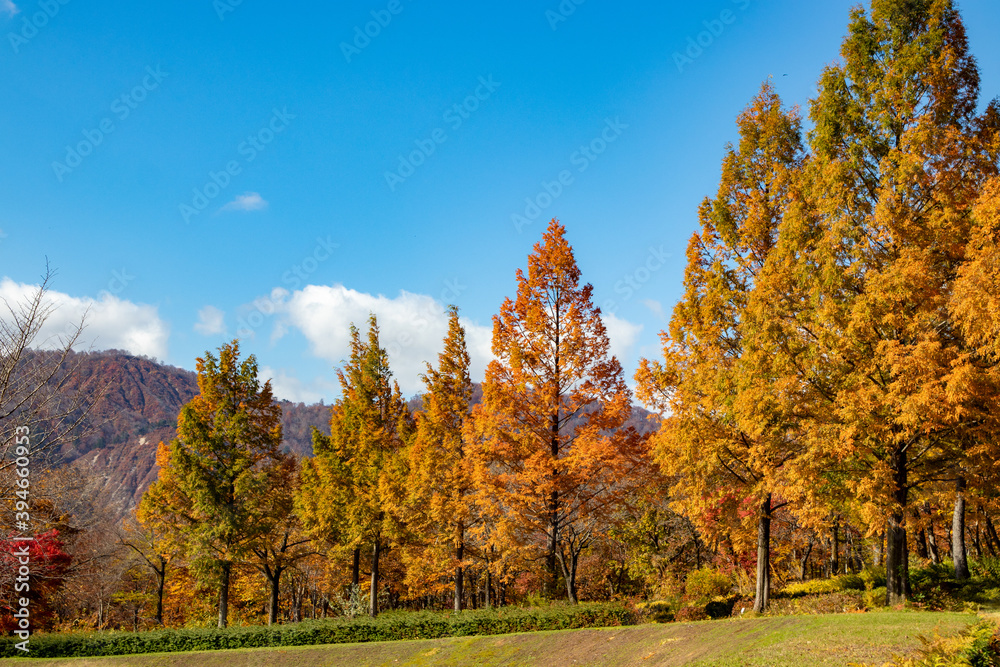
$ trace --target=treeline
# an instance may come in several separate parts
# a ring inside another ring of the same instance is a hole
[[[688,249],[684,295],[674,310],[659,359],[642,361],[635,378],[640,399],[663,417],[660,429],[650,437],[629,426],[632,397],[561,225],[554,219],[517,276],[517,291],[494,318],[493,347],[479,402],[474,401],[464,332],[455,308],[436,364],[426,366],[422,403],[412,410],[394,382],[374,314],[364,330],[352,327],[349,359],[337,370],[342,395],[329,409],[329,435],[314,430],[312,457],[281,452],[281,413],[252,356],[244,360],[235,341],[197,360],[199,394],[180,410],[176,438],[158,449],[159,474],[115,547],[92,560],[110,563],[96,626],[272,622],[313,616],[375,614],[384,609],[470,608],[554,599],[703,599],[735,589],[763,612],[777,583],[884,567],[887,604],[908,600],[910,562],[949,563],[958,579],[969,578],[969,559],[1000,555],[997,521],[1000,447],[1000,104],[979,108],[979,74],[958,12],[949,0],[873,0],[871,11],[853,10],[840,64],[825,68],[806,116],[784,106],[769,81],[738,118],[739,140],[726,149],[717,196],[704,200]],[[45,541],[54,568],[46,590],[56,626],[93,616],[93,603],[73,602],[58,585],[66,565],[57,533]]]
[[[1000,546],[990,514],[997,508],[1000,401],[1000,289],[1000,181],[998,174],[1000,107],[995,100],[979,112],[979,74],[957,9],[948,0],[875,0],[870,13],[853,9],[840,64],[826,67],[808,109],[808,132],[797,109],[785,109],[769,81],[738,119],[740,141],[726,150],[718,193],[699,207],[700,230],[690,240],[684,294],[663,337],[663,360],[643,362],[636,376],[640,398],[668,415],[654,442],[657,456],[672,481],[671,498],[708,536],[744,534],[741,545],[757,547],[757,610],[767,606],[771,523],[778,517],[834,540],[845,533],[860,565],[859,539],[870,538],[874,562],[885,561],[888,603],[898,603],[910,597],[909,553],[941,559],[944,522],[948,521],[956,578],[968,578],[966,514],[974,512],[976,553],[996,556]]]
[[[259,383],[255,358],[240,360],[236,341],[197,361],[200,393],[180,411],[176,440],[160,446],[158,479],[142,499],[137,515],[150,568],[162,579],[174,563],[180,563],[205,587],[216,591],[219,627],[227,625],[235,571],[251,565],[269,585],[268,620],[278,620],[282,575],[308,561],[328,580],[318,584],[325,605],[340,595],[340,608],[375,615],[384,607],[440,605],[445,593],[454,609],[509,603],[532,590],[547,597],[579,598],[581,559],[604,535],[627,518],[629,508],[655,477],[643,436],[627,423],[632,402],[620,364],[612,355],[600,314],[591,301],[591,286],[580,286],[580,274],[561,225],[554,221],[529,259],[527,276],[518,271],[517,299],[505,301],[495,319],[494,356],[482,386],[483,400],[475,405],[464,331],[456,307],[449,310],[449,330],[436,366],[427,365],[422,410],[411,411],[393,379],[374,314],[365,333],[352,326],[349,358],[337,372],[342,394],[330,409],[330,436],[313,431],[313,455],[299,460],[280,451],[280,414],[268,383]]]

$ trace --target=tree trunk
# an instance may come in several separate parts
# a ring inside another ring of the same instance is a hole
[[[456,557],[459,562],[455,570],[454,607],[455,612],[461,611],[462,607],[463,586],[464,582],[462,561],[464,557],[464,543],[460,541],[456,551]]]
[[[887,524],[886,547],[887,605],[901,604],[906,601],[909,590],[908,564],[906,538],[906,514],[908,490],[906,451],[899,449],[892,456],[895,509],[890,513]]]
[[[267,576],[270,587],[270,592],[268,622],[269,626],[276,624],[278,619],[280,588],[280,578],[283,568],[275,566],[273,574]]]
[[[892,513],[888,518],[886,549],[887,605],[901,604],[906,601],[908,585],[908,572],[905,519],[903,513]]]
[[[371,580],[370,603],[370,611],[372,618],[377,617],[379,611],[378,606],[377,594],[378,590],[379,568],[380,544],[380,537],[376,536],[374,543],[372,555]]]
[[[226,628],[228,623],[228,607],[231,566],[230,562],[225,561],[221,563],[221,572],[218,605],[218,628]]]
[[[986,527],[987,541],[991,554],[995,558],[1000,552],[1000,537],[998,537],[996,529],[988,513],[984,513]]]
[[[492,582],[491,571],[489,568],[489,562],[488,559],[486,563],[485,582],[485,608],[490,610],[492,601],[491,598],[491,588]]]
[[[916,548],[918,557],[922,559],[929,559],[929,554],[927,546],[927,540],[925,528],[921,528],[916,536]]]
[[[557,564],[557,555],[559,532],[559,498],[557,482],[558,478],[558,472],[556,465],[559,457],[560,405],[561,378],[560,373],[560,335],[558,327],[559,314],[557,305],[556,316],[557,327],[555,335],[555,346],[553,400],[554,411],[550,416],[550,453],[552,466],[551,475],[552,487],[549,498],[549,540],[547,562],[549,580],[547,584],[549,596],[554,598],[556,594],[558,581]]]
[[[360,586],[360,558],[361,550],[359,546],[353,550],[352,577],[352,585],[355,590]]]
[[[161,569],[155,570],[157,577],[157,603],[155,619],[158,625],[163,626],[163,604],[165,585],[165,579],[167,566],[167,562],[161,558]]]
[[[957,580],[967,580],[970,575],[968,567],[965,537],[965,500],[964,496],[965,484],[965,478],[960,476],[956,482],[956,497],[952,527],[952,557],[954,562],[955,576]]]
[[[978,516],[978,510],[976,520],[975,531],[972,535],[972,539],[973,545],[977,559],[981,559],[983,554],[981,543],[981,535],[980,522]]]
[[[807,570],[807,564],[813,548],[814,541],[812,535],[810,535],[805,552],[801,560],[800,571],[800,581],[805,581]]]
[[[293,586],[293,620],[300,623],[303,619],[302,610],[306,589],[306,585],[304,581]]]
[[[770,535],[771,513],[771,494],[768,493],[761,505],[758,524],[756,589],[753,609],[754,613],[762,613],[766,611],[769,605],[770,577]]]
[[[576,574],[578,562],[578,552],[570,544],[569,556],[564,555],[560,558],[563,569],[563,574],[565,581],[568,602],[571,604],[578,604],[576,585]]]
[[[937,542],[933,520],[933,514],[930,508],[929,502],[924,502],[924,510],[928,516],[927,539],[927,550],[932,563],[936,565],[940,563],[940,554]]]
[[[835,518],[833,522],[831,538],[831,576],[835,576],[839,574],[839,568],[840,564],[839,555],[839,519]]]

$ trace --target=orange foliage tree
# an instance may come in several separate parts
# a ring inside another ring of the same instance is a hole
[[[366,342],[355,325],[351,327],[351,354],[347,363],[337,371],[343,393],[331,410],[331,436],[313,433],[314,458],[304,466],[299,502],[307,527],[331,531],[326,537],[350,548],[354,551],[353,585],[357,587],[360,551],[362,544],[371,546],[370,612],[373,617],[378,614],[379,561],[384,550],[401,531],[399,518],[404,506],[406,473],[405,447],[413,430],[412,419],[390,370],[387,352],[380,346],[377,319],[372,314]]]
[[[494,320],[492,351],[496,359],[488,365],[483,386],[483,402],[475,408],[469,439],[476,442],[476,490],[483,510],[497,526],[493,539],[526,551],[526,557],[544,558],[547,573],[546,594],[555,595],[561,570],[569,600],[577,601],[576,576],[580,553],[598,536],[599,526],[627,496],[627,488],[646,462],[644,443],[632,429],[621,429],[631,413],[631,394],[625,384],[619,361],[609,353],[609,342],[599,309],[592,305],[592,286],[580,284],[580,272],[562,226],[554,218],[528,258],[528,273],[517,270],[517,299],[506,298]]]

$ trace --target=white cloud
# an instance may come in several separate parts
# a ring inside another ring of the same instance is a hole
[[[425,362],[436,364],[447,329],[447,307],[429,296],[402,291],[395,298],[358,292],[338,284],[333,286],[309,286],[294,292],[278,306],[283,318],[275,324],[276,338],[283,334],[289,326],[300,330],[309,342],[314,355],[338,365],[349,356],[349,324],[354,323],[364,336],[367,332],[369,312],[377,316],[380,332],[380,343],[387,350],[394,376],[406,396],[421,392],[425,388],[418,376],[426,370]],[[470,373],[476,381],[482,378],[487,364],[492,357],[490,350],[492,329],[463,318],[471,361]]]
[[[334,379],[318,377],[309,382],[305,382],[288,373],[285,369],[274,369],[265,365],[259,369],[258,375],[261,381],[271,380],[273,393],[277,399],[309,404],[318,403],[321,399],[330,401],[340,394],[339,383]]]
[[[666,320],[665,312],[662,303],[653,299],[646,299],[642,301],[643,305],[659,318],[662,320]]]
[[[0,0],[0,13],[5,13],[11,16],[18,14],[19,10],[12,0]]]
[[[224,320],[225,315],[223,311],[214,306],[208,305],[201,309],[198,314],[199,320],[194,326],[194,330],[199,333],[206,336],[220,334],[226,332]]]
[[[75,349],[121,349],[136,354],[162,359],[166,358],[169,328],[160,318],[156,307],[123,300],[108,292],[102,292],[100,300],[90,297],[76,298],[50,289],[46,295],[52,309],[44,326],[33,343],[33,347],[54,347],[84,319],[85,327]],[[6,277],[0,282],[0,298],[13,308],[35,293],[39,286],[18,283]],[[9,320],[10,314],[4,306],[0,312],[0,319]]]
[[[643,329],[643,325],[633,323],[609,313],[602,313],[602,318],[608,335],[611,354],[617,357],[620,363],[626,368],[631,367],[632,351]]]
[[[268,206],[268,202],[257,192],[248,192],[238,196],[233,200],[223,206],[220,210],[225,211],[251,211],[262,210]]]
[[[313,355],[339,367],[349,355],[349,326],[353,323],[366,336],[369,314],[374,313],[378,319],[381,344],[388,352],[393,373],[405,395],[409,396],[423,391],[424,386],[419,377],[426,369],[426,362],[436,365],[447,330],[447,307],[430,296],[401,291],[395,298],[364,293],[337,284],[332,286],[311,285],[291,293],[271,294],[267,309],[275,314],[271,336],[272,344],[293,329],[300,331],[308,342]],[[462,317],[471,361],[470,373],[474,381],[482,381],[486,366],[493,357],[491,350],[492,326],[487,327]],[[611,352],[628,368],[643,327],[607,313],[603,318],[609,338]],[[275,393],[293,400],[315,399],[339,393],[339,386],[332,389],[318,385],[316,380],[306,385],[280,370],[274,381]]]

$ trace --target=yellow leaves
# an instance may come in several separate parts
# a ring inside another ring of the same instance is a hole
[[[981,355],[988,356],[995,360],[1000,358],[1000,244],[1000,178],[994,178],[986,185],[973,213],[977,226],[968,248],[966,260],[959,270],[949,308],[962,330]]]

